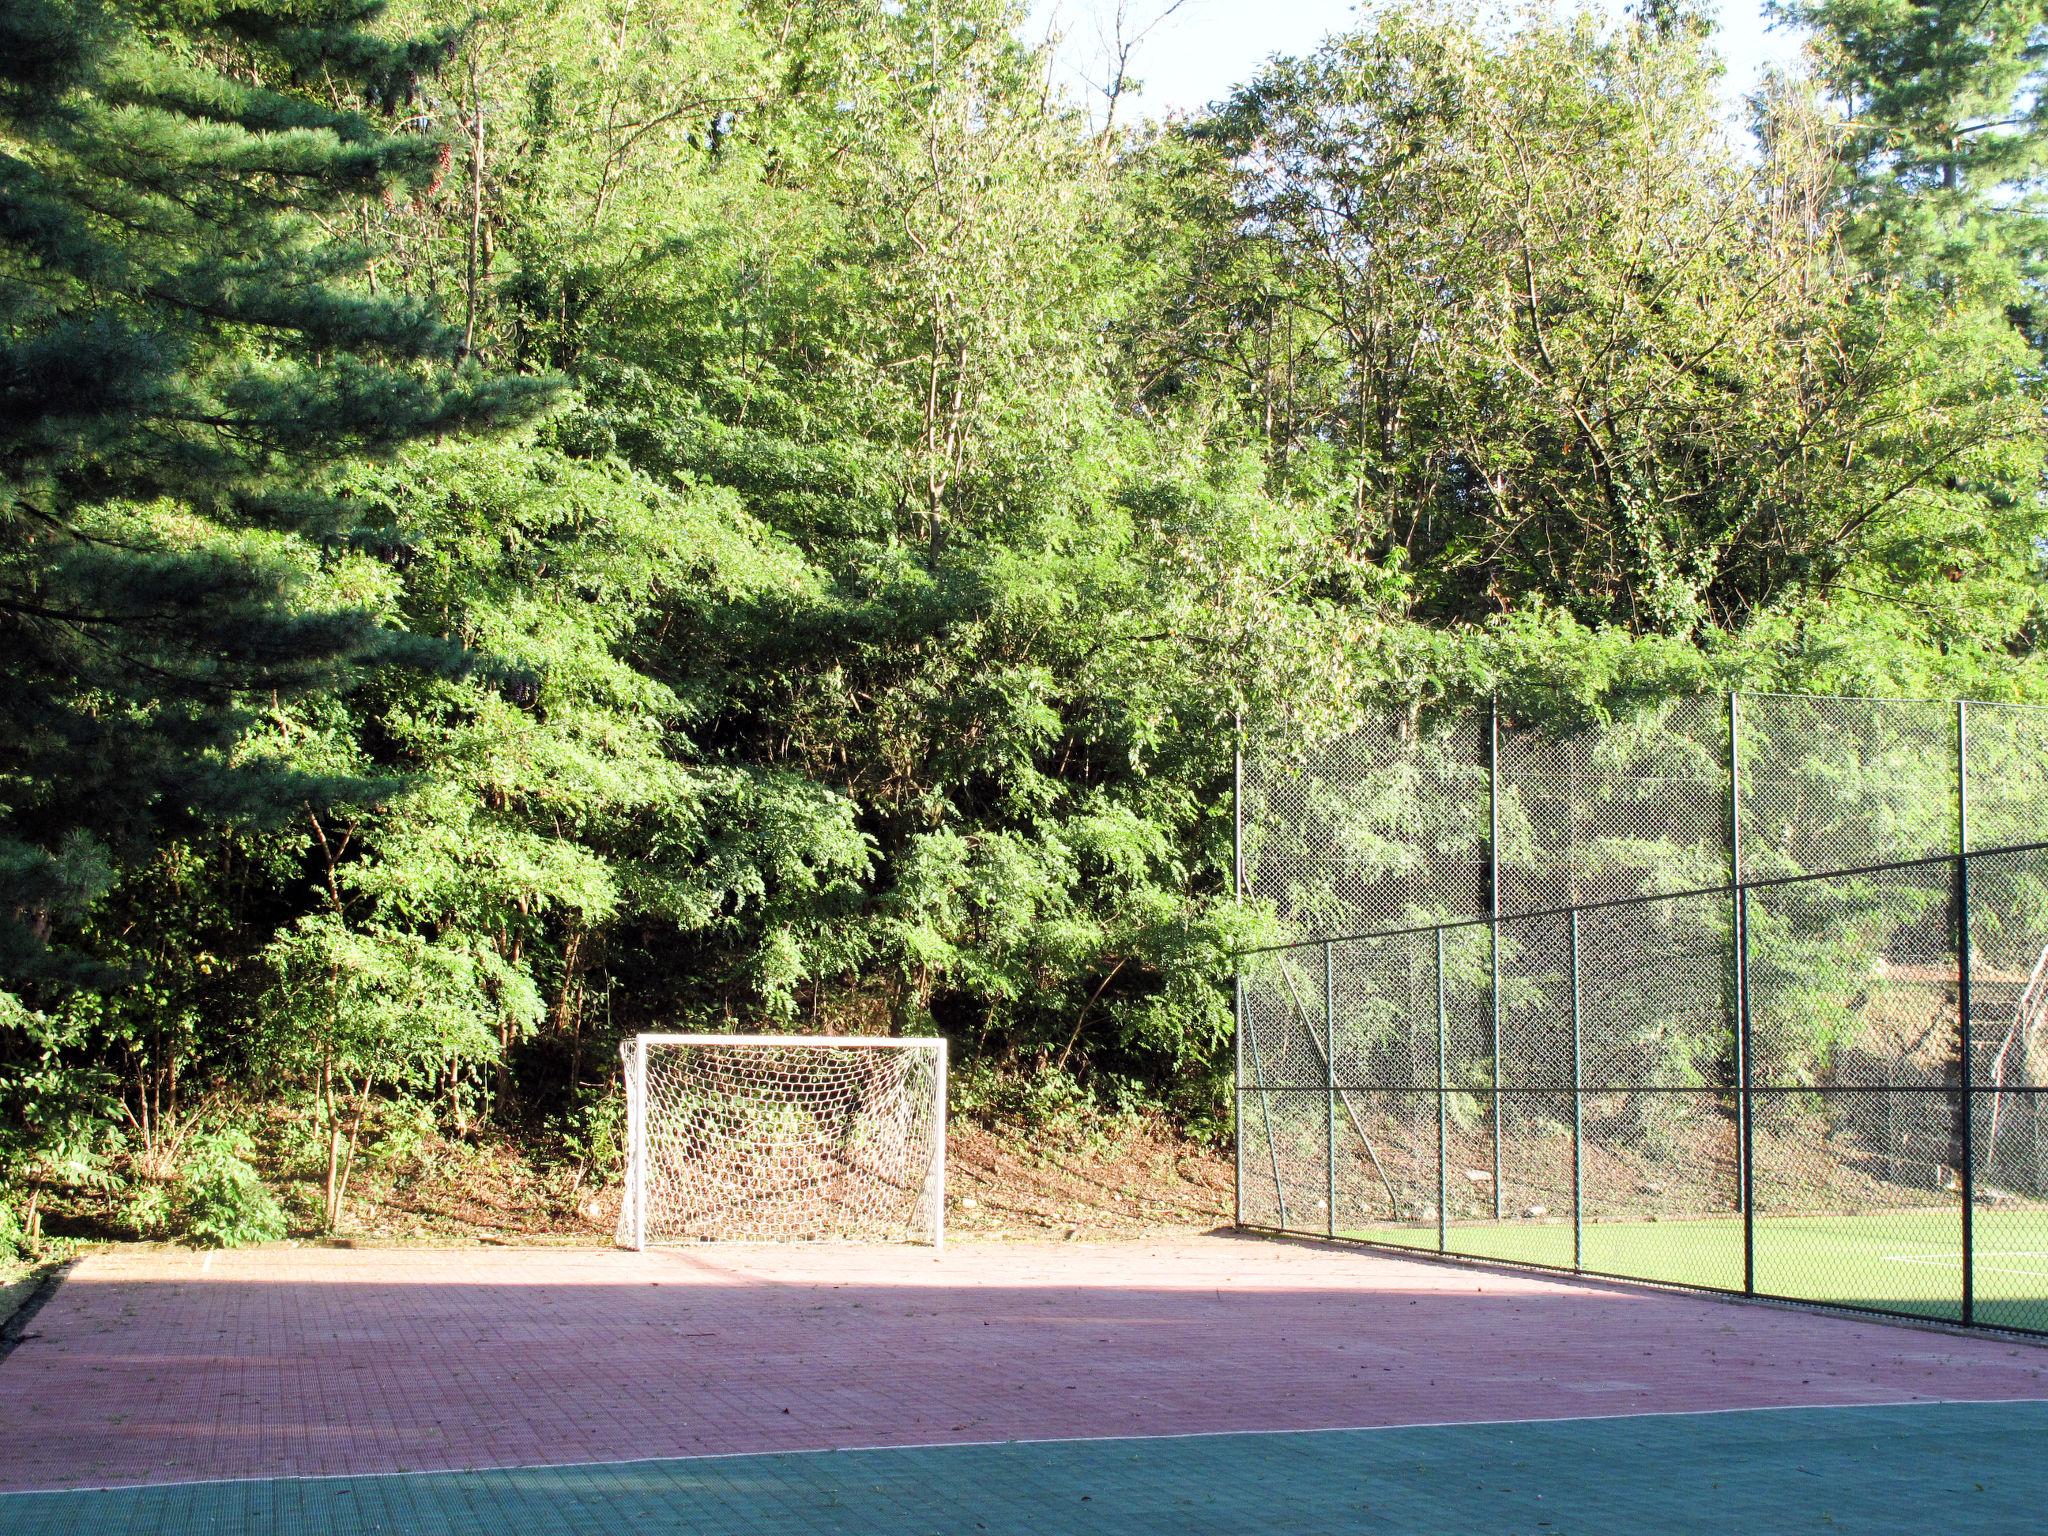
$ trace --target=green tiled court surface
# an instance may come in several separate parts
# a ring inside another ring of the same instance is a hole
[[[1113,1533],[1143,1536],[1236,1532],[1626,1533],[1649,1532],[2007,1533],[2040,1530],[2048,1494],[2048,1404],[2032,1402],[1795,1409],[1541,1422],[772,1454],[524,1470],[219,1483],[99,1492],[15,1495],[0,1499],[0,1527],[13,1536],[304,1532],[343,1536],[406,1532],[429,1536],[612,1536],[621,1531],[736,1536],[824,1536],[828,1533]]]
[[[1961,1217],[1958,1209],[1920,1209],[1847,1216],[1762,1216],[1756,1219],[1756,1291],[1767,1296],[1958,1321],[1962,1311]],[[1595,1222],[1584,1226],[1582,1266],[1590,1273],[1734,1291],[1743,1290],[1743,1224],[1739,1216],[1653,1222]],[[1985,1211],[1976,1217],[1975,1277],[1976,1321],[1987,1326],[2048,1331],[2048,1210]],[[1573,1267],[1573,1231],[1568,1222],[1461,1223],[1449,1227],[1446,1253],[1566,1269]],[[1435,1225],[1362,1227],[1339,1235],[1436,1252]]]
[[[1120,1243],[957,1243],[943,1252],[883,1245],[732,1246],[709,1250],[256,1248],[217,1254],[138,1246],[80,1259],[0,1358],[0,1490],[0,1536],[302,1536],[888,1532],[1276,1532],[1914,1531],[2032,1531],[2047,1504],[2048,1350],[2039,1344],[1534,1273],[1431,1263],[1339,1244],[1180,1234]]]

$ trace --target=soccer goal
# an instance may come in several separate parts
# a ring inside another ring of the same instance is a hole
[[[629,1113],[626,1185],[616,1241],[633,1249],[672,1242],[856,1240],[943,1243],[947,1045],[940,1039],[642,1033],[622,1043]]]

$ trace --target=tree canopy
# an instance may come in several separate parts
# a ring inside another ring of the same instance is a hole
[[[1229,1050],[1228,957],[1263,920],[1230,893],[1232,746],[1296,748],[1376,713],[1458,707],[1495,690],[1572,715],[1724,686],[2043,698],[2037,7],[1996,6],[1970,31],[1946,2],[1788,8],[1819,39],[1810,70],[1766,83],[1744,129],[1727,123],[1710,27],[1665,18],[1471,17],[1419,0],[1259,72],[1212,112],[1168,124],[1099,121],[1058,89],[1006,0],[778,5],[759,0],[190,4],[25,0],[0,20],[0,676],[0,1206],[85,1187],[159,1224],[196,1138],[242,1124],[294,1183],[292,1221],[345,1223],[351,1170],[412,1122],[603,1163],[619,1035],[649,1025],[945,1032],[961,1054],[955,1107],[992,1113],[1089,1099],[1217,1133]]]

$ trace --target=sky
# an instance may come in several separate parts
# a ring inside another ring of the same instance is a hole
[[[1133,72],[1145,83],[1136,110],[1153,117],[1194,111],[1224,96],[1270,55],[1309,52],[1324,35],[1352,23],[1359,9],[1354,0],[1185,0],[1180,9],[1162,21],[1146,36],[1133,61]],[[1069,82],[1084,90],[1103,81],[1104,38],[1112,34],[1118,0],[1034,0],[1032,26],[1037,36],[1054,27],[1065,36],[1057,62]],[[1760,0],[1721,0],[1721,31],[1716,40],[1730,67],[1724,88],[1731,105],[1747,92],[1768,64],[1791,61],[1797,54],[1796,37],[1767,29]],[[1171,0],[1124,0],[1134,30],[1159,17]],[[1604,0],[1619,15],[1624,0]]]

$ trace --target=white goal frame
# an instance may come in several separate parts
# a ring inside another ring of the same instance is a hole
[[[943,1250],[946,1206],[947,1086],[948,1050],[944,1038],[702,1033],[641,1033],[626,1038],[620,1048],[626,1077],[628,1136],[623,1212],[620,1224],[621,1244],[640,1252],[647,1247],[648,1126],[647,1062],[650,1047],[799,1049],[924,1052],[932,1057],[934,1106],[931,1156],[925,1175],[925,1196],[931,1207],[932,1247]]]

